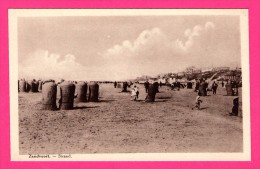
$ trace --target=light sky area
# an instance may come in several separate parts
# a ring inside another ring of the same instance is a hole
[[[135,78],[139,76],[146,75],[155,76],[159,74],[164,73],[183,71],[187,66],[195,66],[199,68],[204,68],[222,66],[237,67],[241,67],[240,30],[239,16],[212,16],[108,16],[56,17],[24,17],[18,18],[18,52],[19,78],[54,79],[63,78],[67,80],[123,80]]]

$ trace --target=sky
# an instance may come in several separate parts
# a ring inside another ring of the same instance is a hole
[[[240,67],[241,63],[240,34],[240,25],[238,16],[178,16],[89,16],[59,17],[22,17],[18,18],[18,64],[19,78],[54,79],[62,78],[66,80],[121,80],[132,79],[144,75],[156,76],[157,74],[182,71],[189,66],[194,66],[198,68],[205,68],[221,66]]]

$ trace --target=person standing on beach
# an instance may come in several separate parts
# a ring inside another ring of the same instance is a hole
[[[138,99],[139,93],[138,87],[135,85],[134,84],[134,88],[136,95],[136,101]]]
[[[161,89],[162,86],[162,82],[160,80],[159,85]]]
[[[146,92],[147,93],[148,93],[149,83],[147,80],[144,84],[144,85]]]
[[[203,86],[204,95],[202,96],[207,96],[208,87],[208,83],[205,79],[204,82],[204,88]]]
[[[198,92],[200,84],[200,83],[199,79],[196,79],[196,81],[195,90],[193,91]]]
[[[181,86],[180,82],[177,80],[176,83],[177,91],[179,91]]]
[[[216,94],[216,91],[218,86],[216,82],[214,81],[212,85],[213,94]]]
[[[118,87],[117,86],[117,82],[115,80],[114,84],[114,88]]]

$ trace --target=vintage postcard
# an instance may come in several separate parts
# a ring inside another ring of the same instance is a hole
[[[248,9],[243,9],[9,9],[9,59],[10,83],[11,161],[18,161],[251,161],[249,66],[249,50]]]

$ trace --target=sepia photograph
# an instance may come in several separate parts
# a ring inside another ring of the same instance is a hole
[[[10,94],[11,140],[11,154],[12,160],[50,160],[126,160],[157,160],[161,161],[168,160],[250,160],[250,129],[248,16],[247,9],[109,9],[9,9]]]

